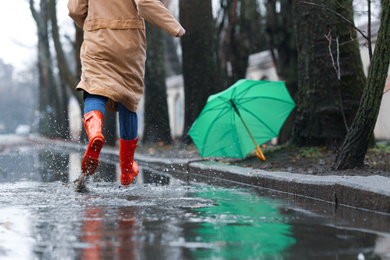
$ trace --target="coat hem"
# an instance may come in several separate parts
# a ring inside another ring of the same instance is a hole
[[[135,113],[137,112],[138,104],[132,103],[131,107],[128,103],[123,103],[118,100],[114,98],[108,93],[104,91],[99,91],[99,89],[90,88],[82,79],[76,88],[77,91],[84,91],[89,93],[90,94],[103,96],[108,98],[108,102],[107,102],[105,110],[114,112],[118,111],[118,107],[117,103],[121,103],[130,111]]]

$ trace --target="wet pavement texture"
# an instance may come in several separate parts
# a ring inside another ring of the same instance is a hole
[[[18,146],[0,151],[0,259],[389,259],[390,251],[389,216],[347,208],[336,208],[331,204],[264,189],[230,183],[213,186],[171,177],[170,171],[158,172],[140,164],[141,172],[135,183],[127,187],[120,187],[118,162],[102,158],[98,171],[87,183],[89,193],[75,193],[74,180],[78,177],[82,154],[31,146]]]

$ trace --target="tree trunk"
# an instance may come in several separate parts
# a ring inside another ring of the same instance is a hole
[[[67,106],[69,99],[68,92],[72,93],[74,97],[78,100],[80,107],[80,111],[83,111],[83,92],[79,91],[76,91],[76,87],[81,76],[81,65],[80,54],[81,46],[83,42],[83,30],[75,24],[75,41],[73,45],[75,54],[76,72],[72,73],[67,59],[66,58],[60,39],[59,30],[57,20],[56,4],[56,0],[49,0],[49,6],[51,22],[52,32],[52,36],[56,52],[57,62],[60,77],[61,81],[61,96],[65,105],[63,109],[64,113],[64,119],[61,121],[68,125],[69,125]],[[80,141],[84,142],[88,142],[88,138],[86,133],[84,129],[82,129],[82,133],[80,137]],[[111,142],[109,139],[109,143],[115,144],[115,140]],[[70,126],[66,126],[67,128],[68,130]],[[69,129],[68,134],[69,136]]]
[[[165,71],[165,76],[168,77],[180,74],[182,73],[182,66],[180,58],[177,52],[179,44],[179,42],[177,38],[173,37],[167,33],[163,33],[163,39],[165,54],[164,53],[165,59],[164,63]],[[163,4],[169,9],[170,1],[168,0],[162,0]]]
[[[254,53],[254,37],[260,29],[260,18],[259,14],[257,10],[257,0],[240,0],[240,8],[238,26],[236,30],[237,36],[236,34],[234,45],[235,45],[233,54],[234,53],[237,61],[233,63],[233,67],[234,83],[240,79],[244,79],[246,77],[246,73],[249,63],[249,58],[250,54]]]
[[[60,103],[58,91],[59,87],[56,84],[52,67],[50,50],[48,26],[49,20],[48,2],[45,0],[41,0],[40,5],[40,12],[38,13],[34,6],[34,1],[30,0],[30,9],[37,25],[38,37],[38,56],[39,78],[39,91],[40,89],[39,98],[40,96],[39,102],[40,120],[38,130],[43,135],[52,138],[63,137],[61,132],[57,131],[63,126],[62,124]]]
[[[58,130],[63,139],[69,139],[70,137],[68,105],[69,99],[68,93],[66,90],[67,84],[71,86],[71,90],[75,88],[76,81],[71,73],[66,60],[65,57],[60,40],[59,31],[57,21],[56,0],[49,0],[49,14],[51,22],[51,26],[52,36],[56,52],[57,59],[57,63],[59,70],[61,84],[59,84],[59,88],[57,92],[60,106],[59,109],[59,119],[62,123]]]
[[[353,21],[352,0],[315,0],[311,5],[297,2],[294,7],[298,48],[299,93],[297,112],[291,142],[298,146],[329,146],[343,141],[349,126],[355,116],[366,80],[364,75],[357,35],[353,27],[338,16],[320,7],[326,4],[326,7],[344,16],[348,21]]]
[[[166,33],[163,33],[164,42],[165,58],[164,64],[166,77],[177,75],[182,73],[182,65],[179,57],[177,51],[178,47],[178,43],[175,38],[170,35]]]
[[[77,79],[71,71],[65,56],[60,39],[59,30],[57,22],[56,0],[49,0],[50,4],[49,6],[52,30],[52,36],[56,53],[58,66],[60,75],[62,79],[70,88],[75,97],[80,101],[82,100],[80,92],[77,92],[75,89],[78,83]]]
[[[384,0],[382,3],[382,10],[380,27],[377,38],[375,50],[372,58],[368,76],[367,84],[364,90],[359,109],[339,153],[336,158],[334,166],[336,170],[348,169],[364,165],[364,158],[371,140],[379,111],[386,79],[388,73],[390,58],[390,0]]]
[[[258,11],[258,5],[256,0],[224,0],[220,2],[223,9],[222,18],[217,18],[217,20],[221,20],[221,24],[219,26],[219,34],[218,36],[222,38],[221,45],[223,51],[219,53],[222,62],[221,66],[228,78],[227,85],[232,85],[238,80],[246,77],[246,73],[248,66],[250,54],[257,52],[261,49],[261,45],[265,42],[265,38],[263,37],[262,30],[260,13]]]
[[[164,55],[163,40],[163,30],[146,23],[147,29],[146,28],[147,36],[147,55],[145,77],[145,85],[144,128],[143,143],[153,143],[161,141],[165,143],[171,143],[172,141],[170,131],[168,110],[166,86],[165,81]]]
[[[84,34],[83,29],[79,27],[76,23],[74,23],[75,31],[75,41],[73,45],[74,49],[75,57],[74,55],[76,66],[75,78],[79,80],[81,77],[82,72],[82,68],[80,56],[81,52],[81,47],[83,43],[84,38]],[[84,143],[88,142],[88,137],[86,132],[84,128],[82,127],[81,135],[80,136],[79,140]],[[80,92],[80,94],[77,98],[79,102],[81,114],[84,110],[84,104],[82,96],[82,92]]]
[[[214,50],[214,37],[215,33],[213,20],[211,0],[194,1],[184,0],[180,0],[180,22],[186,30],[186,35],[181,38],[183,66],[183,73],[185,89],[185,110],[184,129],[182,139],[184,143],[190,143],[191,140],[187,133],[205,105],[208,97],[222,90],[222,80],[219,79]]]
[[[83,43],[84,39],[84,34],[83,29],[79,27],[76,23],[74,23],[75,31],[75,35],[74,50],[75,56],[76,70],[75,77],[78,81],[81,77],[82,71],[81,59],[80,58],[81,51],[81,47]],[[79,99],[80,103],[81,103],[82,99]]]
[[[298,56],[296,38],[294,29],[293,10],[293,0],[281,0],[280,3],[281,8],[279,13],[277,13],[276,6],[276,0],[268,0],[267,5],[267,32],[269,39],[270,51],[275,55],[272,55],[273,59],[279,78],[285,82],[288,90],[294,101],[297,101],[298,83],[298,71],[297,67],[298,61]],[[296,112],[295,108],[290,114],[282,128],[279,134],[278,141],[280,143],[285,143],[290,139]],[[277,51],[277,56],[274,52],[275,48]]]

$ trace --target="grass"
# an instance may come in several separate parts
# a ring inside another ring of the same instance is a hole
[[[375,147],[369,149],[368,152],[369,153],[377,153],[390,154],[390,143],[388,142],[387,142],[376,143]]]

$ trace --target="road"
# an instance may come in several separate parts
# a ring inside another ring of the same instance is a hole
[[[72,152],[24,142],[23,138],[0,138],[0,259],[315,259],[379,259],[387,253],[390,237],[388,232],[378,232],[380,228],[388,230],[389,216],[340,208],[336,214],[332,205],[307,199],[301,199],[265,189],[232,185],[213,186],[174,178],[167,172],[161,173],[142,165],[137,182],[127,187],[121,187],[118,180],[119,170],[117,162],[103,159],[96,174],[87,181],[89,191],[85,193],[76,192],[73,182],[78,176],[82,152]],[[365,223],[356,225],[357,220],[364,222],[372,219],[384,225],[367,231]]]

